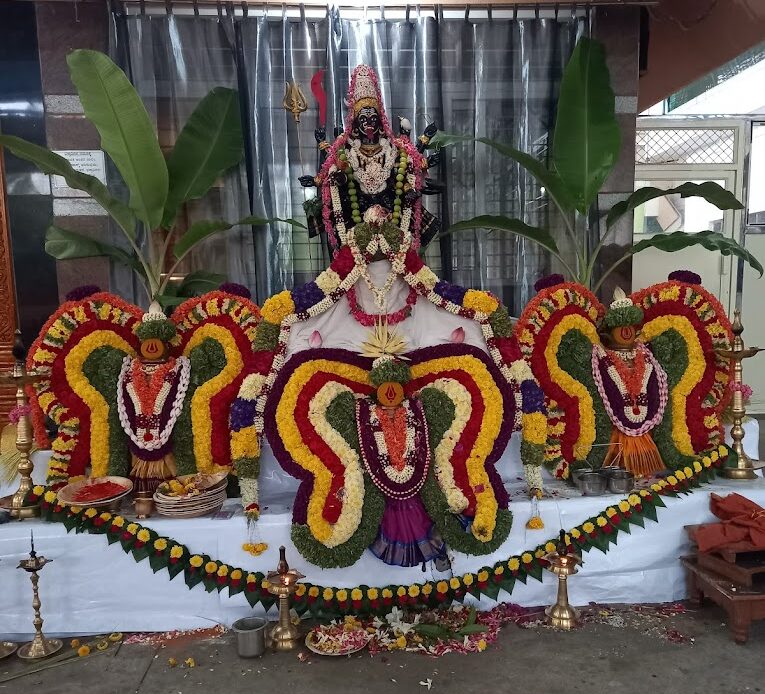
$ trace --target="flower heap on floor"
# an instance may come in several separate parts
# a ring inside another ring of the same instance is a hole
[[[253,355],[251,345],[261,313],[248,297],[227,291],[216,291],[180,304],[169,320],[156,304],[146,314],[115,296],[92,287],[76,293],[49,319],[29,352],[27,367],[50,376],[37,384],[34,395],[35,427],[39,447],[47,447],[42,413],[49,416],[58,427],[48,473],[49,483],[62,483],[87,473],[88,464],[93,478],[106,475],[130,476],[139,490],[153,491],[163,480],[179,475],[224,470],[231,464],[228,412],[246,373],[252,370]]]
[[[368,548],[385,563],[407,566],[445,557],[446,547],[471,554],[488,554],[503,542],[512,526],[507,494],[494,467],[514,429],[529,433],[522,450],[530,489],[540,490],[545,427],[544,398],[518,348],[506,308],[489,292],[465,289],[438,279],[417,254],[424,215],[421,197],[427,160],[405,134],[394,136],[384,112],[376,75],[368,66],[353,71],[348,97],[350,109],[344,132],[326,149],[328,156],[315,180],[321,189],[324,227],[335,248],[333,263],[312,282],[269,298],[264,304],[254,346],[258,371],[246,377],[231,415],[232,445],[246,512],[252,520],[259,515],[257,480],[262,439],[265,434],[282,468],[302,481],[293,509],[293,543],[310,562],[325,567],[351,565]]]
[[[544,392],[548,414],[544,459],[556,476],[567,479],[570,468],[616,463],[642,477],[665,470],[683,470],[702,452],[722,442],[721,414],[729,396],[730,363],[716,352],[732,344],[731,325],[720,303],[700,285],[700,277],[691,271],[672,272],[668,281],[640,291],[629,297],[619,292],[607,312],[592,293],[582,286],[565,282],[557,275],[537,283],[538,294],[527,307],[514,329],[522,352]]]

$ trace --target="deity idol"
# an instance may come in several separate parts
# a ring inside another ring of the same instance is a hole
[[[721,413],[727,400],[730,363],[718,353],[733,341],[730,323],[718,300],[701,286],[698,274],[677,270],[664,282],[626,296],[620,291],[607,311],[590,291],[581,285],[565,282],[559,274],[538,281],[536,297],[529,303],[514,329],[522,352],[545,393],[547,420],[544,460],[557,477],[568,479],[571,467],[599,467],[604,464],[620,465],[640,476],[649,476],[666,468],[679,471],[698,464],[696,457],[722,443]]]
[[[249,300],[247,289],[238,285],[229,285],[226,291],[216,291],[185,301],[168,319],[156,303],[147,312],[95,287],[82,288],[58,309],[43,328],[28,354],[28,367],[48,376],[35,385],[35,431],[41,448],[47,448],[42,412],[58,425],[48,469],[48,482],[56,486],[85,473],[95,477],[110,475],[132,477],[137,490],[152,491],[164,480],[177,475],[226,472],[231,464],[230,437],[228,429],[228,411],[254,358],[251,346],[260,317],[259,308]]]
[[[254,347],[259,371],[246,378],[231,412],[232,445],[247,515],[252,520],[258,517],[257,478],[262,437],[265,433],[282,468],[302,481],[293,508],[292,539],[297,549],[312,563],[326,567],[351,565],[367,548],[385,563],[412,566],[444,556],[446,548],[471,554],[489,554],[505,540],[511,527],[508,496],[494,466],[515,428],[534,433],[521,446],[530,487],[539,489],[545,425],[544,398],[511,335],[512,325],[506,310],[489,292],[468,290],[438,279],[417,255],[425,219],[421,198],[428,161],[404,133],[397,137],[390,130],[374,71],[363,65],[353,71],[348,97],[349,113],[344,130],[327,150],[328,155],[316,179],[322,190],[322,221],[334,250],[333,263],[312,282],[266,300]]]

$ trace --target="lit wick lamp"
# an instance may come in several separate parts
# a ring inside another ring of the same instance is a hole
[[[31,535],[31,548],[29,558],[21,561],[17,568],[29,572],[33,588],[33,599],[32,604],[35,616],[33,622],[35,629],[35,634],[33,640],[19,649],[18,654],[19,658],[33,660],[47,657],[62,649],[62,640],[45,638],[42,631],[43,620],[40,613],[41,603],[38,588],[39,577],[38,573],[50,560],[35,553],[33,535]]]
[[[299,581],[306,576],[288,566],[285,554],[285,546],[280,546],[280,558],[276,571],[269,572],[266,578],[269,592],[279,598],[279,617],[278,622],[272,629],[270,635],[273,651],[289,651],[298,646],[300,634],[298,628],[292,624],[290,616],[290,596],[295,593]]]
[[[732,395],[732,405],[733,425],[731,430],[732,446],[737,458],[736,465],[723,467],[721,471],[722,475],[727,478],[740,480],[755,479],[756,475],[755,471],[765,467],[765,463],[750,458],[744,450],[742,441],[745,434],[742,424],[746,411],[741,390],[743,382],[743,372],[742,361],[755,355],[762,350],[757,347],[745,348],[742,336],[744,330],[739,309],[734,311],[734,320],[732,324],[732,331],[734,335],[733,349],[729,350],[717,349],[715,353],[732,361],[733,369],[733,382],[736,387]]]
[[[558,579],[558,586],[556,603],[544,610],[550,625],[557,628],[567,630],[576,626],[579,616],[579,612],[569,604],[567,588],[567,580],[569,576],[577,573],[577,566],[582,563],[581,556],[568,552],[565,540],[565,532],[561,530],[560,537],[556,550],[543,557],[549,562],[548,570],[557,575]]]
[[[0,385],[14,385],[16,389],[16,398],[17,406],[22,413],[18,421],[16,432],[16,447],[20,455],[19,462],[17,468],[20,478],[19,487],[13,495],[0,498],[0,507],[9,511],[12,517],[20,520],[34,517],[39,515],[40,511],[39,503],[24,505],[28,494],[33,489],[32,473],[34,466],[30,458],[30,453],[33,443],[33,434],[31,421],[28,414],[23,413],[28,405],[28,401],[25,389],[26,385],[35,383],[49,376],[43,374],[27,373],[25,365],[26,350],[21,340],[20,330],[16,330],[12,353],[15,360],[12,370],[8,373],[0,374]]]

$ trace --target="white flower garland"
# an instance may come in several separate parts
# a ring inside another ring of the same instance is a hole
[[[365,194],[371,195],[378,194],[384,190],[393,167],[398,157],[398,149],[386,138],[380,138],[379,142],[381,149],[375,153],[367,156],[361,149],[360,139],[350,140],[351,147],[347,151],[347,157],[352,167],[354,176],[358,182],[361,189]]]
[[[125,385],[125,381],[130,372],[134,358],[125,355],[117,382],[117,410],[120,423],[124,431],[137,448],[147,451],[158,450],[167,443],[172,432],[177,419],[181,412],[190,380],[190,361],[185,357],[181,356],[176,359],[176,363],[168,373],[178,377],[178,384],[175,398],[172,405],[167,424],[161,431],[153,427],[151,431],[147,428],[134,429],[126,410],[124,396],[126,391],[132,402],[135,412],[140,412],[140,403],[131,380]],[[164,407],[166,399],[172,387],[166,377],[154,403],[152,414],[158,418]],[[153,435],[150,441],[144,440],[144,435],[147,431]]]

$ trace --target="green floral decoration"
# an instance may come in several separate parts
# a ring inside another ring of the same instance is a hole
[[[618,327],[631,326],[638,325],[643,322],[644,316],[644,312],[639,306],[633,305],[609,309],[605,315],[603,322],[604,326],[609,330]]]
[[[610,441],[613,425],[601,400],[592,373],[591,363],[592,353],[592,343],[580,330],[571,330],[564,335],[561,341],[557,356],[560,367],[578,381],[583,384],[592,397],[595,420],[595,428],[596,432],[594,444],[606,444]],[[602,465],[608,450],[608,446],[602,445],[592,448],[587,457],[589,466],[597,468]],[[571,467],[576,468],[576,463],[581,461],[575,461]]]
[[[501,304],[488,318],[489,323],[493,331],[495,337],[502,338],[506,338],[511,336],[513,331],[513,323],[505,306]]]
[[[165,343],[169,343],[176,335],[177,331],[175,326],[170,320],[153,320],[140,323],[136,328],[136,336],[142,341],[154,338],[160,340]]]
[[[651,340],[650,347],[656,359],[667,375],[667,387],[670,394],[687,370],[689,362],[686,342],[679,332],[671,328]],[[661,451],[662,459],[667,467],[674,470],[685,466],[694,459],[677,450],[672,433],[673,411],[672,397],[667,402],[662,419],[652,432],[652,436],[657,447]]]
[[[196,474],[196,462],[194,454],[194,440],[191,411],[192,401],[197,388],[220,373],[226,365],[226,359],[223,347],[215,339],[207,338],[189,352],[190,368],[190,379],[182,410],[176,421],[173,431],[173,451],[175,458],[178,475]]]
[[[108,412],[109,436],[109,453],[108,470],[110,475],[125,476],[129,473],[131,457],[128,446],[127,438],[120,422],[117,407],[117,397],[118,379],[126,353],[110,346],[102,346],[92,351],[88,356],[83,364],[83,373],[90,383],[102,396],[109,405]]]
[[[411,370],[408,364],[401,360],[395,359],[385,359],[373,367],[370,373],[370,381],[376,388],[386,382],[395,382],[404,385],[411,380]]]
[[[280,331],[280,326],[264,320],[262,320],[258,326],[253,344],[253,351],[272,351],[277,348]]]

